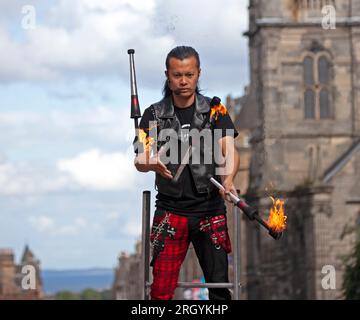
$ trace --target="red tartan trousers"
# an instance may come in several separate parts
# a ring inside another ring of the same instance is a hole
[[[170,212],[159,213],[155,213],[153,221],[151,236],[151,243],[162,241],[163,247],[153,260],[153,281],[151,287],[151,299],[156,300],[168,300],[172,299],[177,285],[180,268],[185,258],[190,242],[192,242],[201,267],[203,271],[206,282],[228,282],[228,262],[227,255],[231,250],[230,240],[228,234],[225,215],[219,215],[215,217],[200,218],[196,217],[181,216]],[[209,290],[209,300],[227,300],[232,298],[228,289],[213,288]],[[158,233],[160,224],[163,228],[166,225],[170,231],[163,234]]]

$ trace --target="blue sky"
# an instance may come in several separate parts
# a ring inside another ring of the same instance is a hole
[[[133,123],[129,118],[130,112],[129,71],[127,49],[134,48],[140,104],[142,110],[161,97],[161,89],[164,78],[164,62],[167,54],[174,46],[183,44],[195,47],[200,54],[202,69],[200,84],[207,96],[216,95],[225,99],[226,95],[240,96],[248,80],[248,62],[247,41],[242,34],[247,28],[247,0],[201,0],[195,1],[181,0],[60,0],[56,1],[42,0],[10,1],[0,0],[0,215],[0,248],[13,248],[18,260],[26,241],[41,261],[43,268],[52,269],[98,267],[112,267],[116,265],[118,254],[122,251],[132,252],[141,230],[141,190],[150,189],[154,197],[153,173],[143,174],[136,172],[132,164],[133,158],[131,142],[133,138]],[[21,10],[28,4],[35,10],[35,28],[25,29],[23,23],[27,17]]]

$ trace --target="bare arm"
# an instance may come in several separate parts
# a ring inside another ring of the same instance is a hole
[[[171,179],[173,178],[171,174],[171,173],[161,161],[157,153],[154,157],[150,157],[150,152],[149,150],[145,150],[144,152],[137,155],[134,160],[134,164],[136,168],[139,172],[146,172],[153,171],[159,174],[165,178]]]
[[[224,175],[221,176],[222,180],[222,183],[225,188],[225,193],[220,191],[221,196],[226,200],[231,202],[231,198],[225,194],[231,192],[234,194],[237,194],[236,189],[234,185],[234,180],[238,172],[240,164],[240,157],[235,147],[234,138],[231,136],[226,136],[218,140],[219,142],[222,154],[225,158]]]

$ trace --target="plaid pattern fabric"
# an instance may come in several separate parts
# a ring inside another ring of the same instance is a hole
[[[218,248],[222,247],[226,253],[231,253],[231,244],[227,229],[226,216],[224,215],[219,215],[217,216],[209,217],[204,219],[200,221],[200,230],[204,232],[208,232],[211,240],[217,249]]]
[[[153,256],[155,256],[152,261],[153,271],[153,281],[151,287],[151,299],[156,300],[171,300],[177,285],[179,272],[186,255],[190,241],[194,241],[194,235],[205,232],[210,236],[202,237],[193,244],[201,251],[197,252],[198,259],[201,255],[202,267],[205,275],[209,275],[207,281],[212,282],[227,282],[227,258],[226,253],[231,252],[231,246],[228,234],[225,215],[220,215],[201,219],[177,215],[170,212],[166,212],[154,216],[150,239],[153,246]],[[214,294],[221,291],[220,299],[229,296],[228,289],[212,289],[208,291],[210,296],[214,290]],[[220,266],[215,273],[214,268],[215,264]],[[214,250],[218,253],[211,254],[209,250]],[[189,220],[192,226],[189,231]],[[212,259],[220,259],[217,263]],[[217,249],[224,248],[222,252]]]
[[[168,222],[176,231],[175,235],[171,237],[170,235],[165,237],[164,242],[164,248],[156,258],[153,265],[153,282],[151,286],[151,298],[154,300],[171,300],[177,285],[178,277],[181,265],[186,255],[189,244],[188,235],[188,221],[186,217],[173,214],[167,212],[164,215],[156,216],[155,214],[151,236],[151,241],[153,241],[155,236],[155,228],[168,213]]]

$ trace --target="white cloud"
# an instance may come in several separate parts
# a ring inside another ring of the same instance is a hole
[[[81,227],[86,227],[88,225],[87,220],[81,217],[77,217],[75,220],[75,225],[77,225]]]
[[[76,217],[71,224],[63,224],[63,225],[56,223],[54,219],[48,216],[44,215],[38,216],[30,216],[28,220],[30,224],[33,228],[39,232],[54,236],[78,236],[88,225],[87,220],[81,217]]]
[[[141,233],[141,226],[140,215],[122,215],[118,212],[111,212],[106,215],[104,220],[99,225],[103,230],[107,237],[114,238],[118,237],[120,233],[121,234],[128,237],[138,237]]]
[[[130,220],[126,222],[124,229],[127,236],[132,236],[136,237],[140,235],[141,233],[141,229],[142,227],[140,223],[139,225],[139,221],[134,221]]]
[[[96,190],[123,190],[130,189],[133,187],[135,180],[135,170],[133,166],[133,159],[127,155],[120,152],[110,153],[104,153],[97,149],[93,149],[82,153],[71,159],[65,159],[57,161],[57,168],[61,171],[68,173],[76,183],[85,188]]]
[[[44,139],[62,141],[67,137],[73,141],[86,137],[88,141],[94,138],[102,139],[108,142],[115,142],[117,144],[126,142],[128,144],[132,141],[134,134],[133,124],[129,117],[124,117],[123,112],[123,107],[116,110],[109,108],[100,106],[93,108],[87,108],[80,110],[65,112],[61,110],[53,110],[42,114],[35,112],[0,112],[0,129],[7,132],[6,138],[0,136],[0,143],[2,139],[4,145],[9,141],[16,141],[21,144],[27,141],[35,142],[40,139]]]
[[[57,174],[49,168],[44,168],[32,166],[26,163],[12,163],[6,160],[2,160],[0,163],[0,194],[11,195],[28,194],[32,194],[50,192],[67,189],[69,182],[68,178],[61,174]]]
[[[163,78],[164,61],[167,52],[176,45],[183,44],[195,46],[208,64],[210,73],[203,72],[203,78],[222,88],[247,81],[247,67],[244,71],[247,58],[246,39],[241,35],[247,28],[247,0],[229,0],[225,1],[209,0],[186,1],[182,0],[113,0],[109,1],[91,0],[62,0],[54,3],[47,12],[49,18],[37,23],[36,29],[31,31],[17,30],[25,40],[20,41],[10,32],[11,28],[5,29],[0,27],[0,81],[45,80],[101,77],[103,75],[119,75],[123,81],[128,82],[128,58],[125,50],[133,46],[137,52],[136,59],[138,74],[142,84],[152,88],[158,87]],[[45,3],[39,3],[37,7],[43,7]]]
[[[92,149],[87,151],[83,152],[72,158],[63,159],[57,161],[56,166],[48,166],[46,167],[32,163],[14,163],[9,161],[4,158],[0,160],[0,194],[11,195],[23,195],[42,194],[55,192],[68,191],[91,190],[95,191],[132,190],[135,186],[136,171],[133,165],[133,157],[129,149],[126,153],[119,152],[105,153],[97,149]]]
[[[248,0],[229,0],[225,1],[211,0],[197,0],[185,5],[183,0],[159,0],[157,3],[157,12],[153,17],[155,25],[156,21],[160,24],[159,29],[165,34],[170,32],[178,44],[182,43],[194,46],[198,51],[202,60],[203,72],[200,81],[200,83],[203,88],[213,92],[220,90],[227,92],[235,90],[240,93],[248,81],[247,76],[248,71],[247,60],[247,39],[243,36],[243,32],[247,30],[248,24],[248,15],[247,8]]]
[[[47,216],[43,216],[35,217],[31,216],[30,218],[29,216],[29,221],[37,230],[41,232],[45,232],[53,230],[55,226],[53,219]]]
[[[37,125],[41,122],[42,118],[38,113],[30,112],[25,112],[21,111],[23,112],[1,112],[0,115],[0,126],[4,125],[8,126],[12,126],[21,127],[25,125]]]
[[[151,57],[159,54],[162,48],[172,46],[173,40],[167,36],[154,37],[151,29],[150,20],[155,4],[155,0],[139,1],[105,1],[63,0],[58,2],[51,8],[49,19],[44,23],[37,22],[35,30],[28,31],[19,29],[27,41],[17,42],[8,31],[0,29],[0,41],[3,45],[0,52],[0,56],[2,63],[0,70],[0,78],[4,81],[29,80],[51,80],[77,76],[93,77],[103,74],[119,74],[126,69],[126,78],[128,71],[128,60],[126,52],[127,47],[135,44]]]
[[[120,108],[116,110],[104,107],[99,107],[91,109],[87,109],[80,112],[70,112],[66,113],[61,111],[52,111],[47,120],[56,128],[62,132],[73,136],[77,133],[87,134],[89,136],[94,136],[104,138],[110,141],[123,142],[130,142],[134,134],[133,123],[128,117],[124,117],[122,109],[125,108]]]
[[[105,219],[107,222],[111,221],[115,221],[119,219],[120,218],[120,214],[117,212],[112,212],[108,214],[107,214],[105,218]]]
[[[0,131],[7,133],[0,137],[0,144],[3,150],[18,150],[23,149],[28,159],[21,161],[8,160],[0,153],[0,194],[20,194],[25,195],[84,189],[99,190],[130,190],[134,185],[134,177],[133,156],[131,143],[134,135],[131,120],[123,117],[121,111],[103,107],[99,107],[72,112],[52,111],[42,114],[34,112],[0,112]],[[108,154],[95,149],[76,154],[76,150],[87,148],[90,143],[94,145],[98,145],[125,150]],[[75,152],[75,157],[64,156]],[[51,154],[53,150],[57,151],[55,155]],[[41,156],[37,156],[40,151]]]

